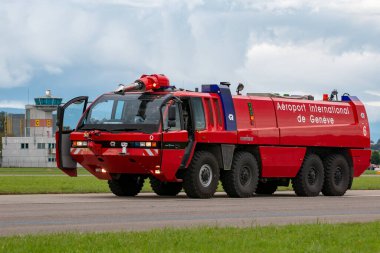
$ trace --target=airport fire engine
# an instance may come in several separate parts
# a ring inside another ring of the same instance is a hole
[[[145,180],[149,178],[153,191],[160,196],[175,196],[183,189],[189,198],[210,198],[215,194],[220,180],[226,194],[231,197],[250,197],[256,194],[273,194],[279,186],[287,186],[291,183],[297,196],[316,196],[322,193],[328,196],[341,196],[351,187],[354,177],[360,176],[369,165],[371,152],[369,126],[365,107],[357,97],[346,94],[338,98],[337,91],[317,102],[313,97],[255,93],[241,94],[244,86],[239,84],[236,95],[232,95],[228,83],[202,85],[201,91],[189,91],[171,86],[167,77],[160,74],[142,76],[130,85],[120,85],[117,90],[102,95],[89,104],[87,96],[76,97],[58,108],[56,142],[57,166],[68,175],[76,176],[78,163],[99,179],[107,180],[111,191],[118,196],[136,196],[141,190]]]

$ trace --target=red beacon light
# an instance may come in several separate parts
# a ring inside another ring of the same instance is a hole
[[[323,101],[328,101],[329,99],[329,95],[327,94],[323,94]]]

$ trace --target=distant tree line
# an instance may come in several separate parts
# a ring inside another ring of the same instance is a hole
[[[1,137],[4,137],[5,133],[5,116],[6,116],[5,112],[0,112],[0,154],[2,150],[2,141]]]
[[[373,150],[372,152],[371,159],[371,163],[374,164],[379,165],[380,163],[380,152],[376,150]]]
[[[376,165],[380,165],[380,139],[375,143],[372,139],[371,142],[371,146],[372,152],[371,159],[371,163]]]
[[[376,150],[380,151],[380,138],[375,144],[372,140],[371,143],[371,148],[372,150]]]

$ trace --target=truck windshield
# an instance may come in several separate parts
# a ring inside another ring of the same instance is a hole
[[[82,130],[91,130],[120,131],[138,131],[150,133],[158,131],[160,123],[160,108],[163,102],[163,95],[143,94],[127,94],[123,95],[115,94],[106,94],[101,97],[92,104],[78,128]]]

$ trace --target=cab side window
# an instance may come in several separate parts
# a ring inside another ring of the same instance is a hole
[[[191,102],[193,114],[194,118],[195,130],[204,130],[206,127],[204,111],[203,104],[201,98],[192,98]]]
[[[162,107],[163,123],[163,130],[173,131],[177,131],[181,130],[181,123],[179,111],[178,105],[177,103],[175,104],[174,105],[176,109],[176,126],[174,127],[168,128],[168,109],[170,105],[173,105],[170,103],[168,103],[167,106]]]

